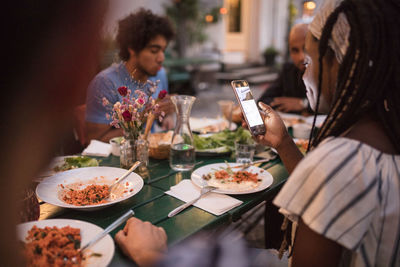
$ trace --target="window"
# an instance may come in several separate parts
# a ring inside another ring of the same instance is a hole
[[[237,33],[241,32],[241,0],[229,0],[228,3],[228,31],[233,33]]]

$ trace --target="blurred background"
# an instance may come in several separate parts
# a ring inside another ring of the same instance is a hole
[[[196,95],[202,90],[208,90],[233,79],[247,79],[250,84],[257,85],[270,82],[276,78],[276,72],[281,64],[288,60],[287,41],[289,30],[293,24],[301,22],[309,22],[312,18],[314,12],[322,0],[309,1],[297,0],[150,0],[114,0],[109,3],[109,9],[105,19],[102,39],[103,43],[100,62],[98,71],[105,68],[115,61],[119,61],[114,39],[117,29],[118,20],[142,7],[151,10],[155,13],[168,16],[174,23],[177,35],[174,41],[169,45],[164,66],[167,70],[170,89],[170,93],[178,93]]]

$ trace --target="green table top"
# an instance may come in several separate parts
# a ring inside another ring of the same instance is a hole
[[[134,210],[136,217],[145,221],[149,221],[155,225],[163,227],[167,233],[169,246],[181,241],[190,236],[204,229],[210,229],[236,221],[246,212],[265,200],[272,198],[279,190],[288,177],[288,173],[278,158],[272,162],[260,166],[271,165],[267,170],[271,173],[274,178],[273,184],[268,188],[260,192],[243,195],[232,196],[244,202],[243,204],[219,216],[216,216],[193,206],[171,218],[167,216],[170,211],[183,203],[183,202],[164,193],[172,186],[177,184],[183,179],[190,179],[190,172],[176,172],[169,168],[168,160],[150,160],[147,174],[142,175],[145,184],[142,190],[137,194],[129,199],[115,205],[97,211],[85,212],[57,207],[47,203],[41,204],[41,213],[40,220],[51,218],[64,218],[81,220],[89,222],[105,228],[129,209]],[[129,266],[134,265],[129,259],[125,257],[117,246],[112,262],[109,266]],[[233,161],[229,158],[212,158],[198,157],[196,168],[213,163],[228,161]],[[119,157],[111,156],[107,158],[101,158],[100,166],[108,166],[119,167]],[[121,226],[111,233],[113,237],[124,226]]]

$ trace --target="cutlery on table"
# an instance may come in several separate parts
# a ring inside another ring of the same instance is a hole
[[[201,188],[201,191],[199,196],[193,200],[181,205],[173,210],[168,214],[168,217],[172,217],[179,213],[196,202],[204,195],[218,188],[214,187],[215,186],[205,186]]]
[[[120,184],[126,177],[138,167],[141,163],[140,161],[136,161],[127,172],[123,174],[120,178],[112,183],[109,188],[110,196],[112,191],[114,189],[116,185]]]
[[[90,241],[85,245],[78,250],[81,252],[94,244],[100,240],[104,237],[109,233],[119,226],[135,214],[133,210],[130,210],[127,212],[119,218],[114,222],[108,226],[105,230],[97,235]]]
[[[271,158],[270,158],[258,160],[252,162],[239,165],[231,167],[232,168],[242,168],[242,170],[246,169],[251,166],[256,164],[261,163],[267,162],[275,158],[275,157]]]

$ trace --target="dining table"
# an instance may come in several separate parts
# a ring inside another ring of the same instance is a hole
[[[170,168],[168,159],[158,160],[150,158],[147,168],[138,174],[144,179],[144,186],[139,192],[130,198],[109,207],[93,211],[83,211],[59,207],[45,202],[40,203],[40,220],[51,219],[72,219],[85,221],[96,225],[105,228],[130,209],[134,211],[136,217],[144,221],[148,221],[157,226],[164,228],[168,238],[168,246],[171,247],[202,231],[218,231],[239,220],[244,214],[264,201],[269,200],[275,196],[287,179],[288,173],[279,157],[271,161],[259,165],[271,174],[273,178],[273,183],[263,191],[248,194],[230,195],[244,203],[218,216],[214,215],[194,206],[188,208],[169,219],[167,214],[184,202],[164,193],[184,179],[191,179],[191,171],[179,172]],[[196,164],[194,169],[213,163],[234,162],[234,158],[228,155],[223,156],[196,156]],[[109,266],[135,266],[135,263],[125,256],[117,245],[113,258]],[[98,158],[101,166],[120,167],[120,160],[118,156],[111,155],[105,158]],[[124,227],[122,225],[110,233],[112,237]]]

